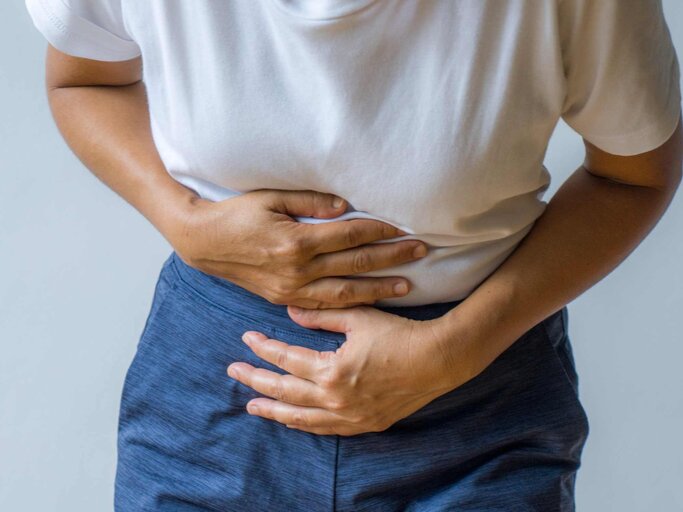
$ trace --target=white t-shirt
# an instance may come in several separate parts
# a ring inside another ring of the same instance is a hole
[[[610,153],[632,156],[658,147],[674,132],[681,108],[680,72],[677,57],[659,0],[25,0],[33,22],[52,45],[68,54],[107,62],[142,57],[154,139],[167,170],[177,180],[207,199],[220,200],[257,188],[317,190],[336,194],[350,201],[350,210],[335,219],[296,218],[303,222],[326,222],[355,218],[375,218],[396,225],[429,244],[429,255],[418,261],[357,276],[406,276],[414,289],[404,298],[380,300],[377,305],[415,305],[466,298],[515,248],[547,206],[542,199],[551,177],[543,162],[549,139],[560,117],[589,142]]]

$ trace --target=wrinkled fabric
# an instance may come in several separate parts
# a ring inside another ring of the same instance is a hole
[[[351,436],[319,435],[289,428],[275,421],[247,414],[245,406],[250,399],[263,395],[226,375],[226,367],[237,360],[284,374],[283,370],[257,357],[240,338],[246,330],[256,330],[280,340],[318,350],[336,350],[345,340],[343,333],[303,328],[288,317],[285,305],[276,305],[226,280],[205,273],[187,265],[174,251],[162,266],[147,321],[126,377],[121,401],[115,495],[116,512],[159,511],[283,511],[339,512],[534,511],[574,511],[574,484],[589,426],[578,393],[578,380],[567,330],[566,306],[525,333],[478,376],[433,401],[384,431]],[[436,319],[457,305],[458,301],[417,306],[386,306],[379,309],[413,319]]]
[[[335,194],[347,200],[349,209],[337,218],[295,217],[299,222],[316,223],[362,218],[382,220],[407,232],[402,238],[422,240],[430,249],[426,257],[394,267],[370,270],[358,276],[403,276],[413,284],[409,294],[379,299],[378,305],[404,306],[461,300],[479,286],[514,250],[544,212],[552,172],[543,164],[549,141],[560,119],[601,150],[620,155],[632,155],[658,148],[675,130],[681,107],[679,63],[660,0],[191,0],[25,0],[35,25],[56,48],[78,56],[108,60],[141,56],[154,142],[165,168],[173,178],[207,200],[222,201],[256,189],[311,190]]]

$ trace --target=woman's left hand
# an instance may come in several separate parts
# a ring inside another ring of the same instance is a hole
[[[356,435],[361,433],[382,431],[476,375],[464,351],[458,361],[449,360],[457,350],[445,350],[445,344],[459,343],[453,335],[445,336],[438,328],[438,320],[414,320],[384,312],[368,305],[342,309],[302,309],[289,306],[288,312],[293,320],[302,326],[346,333],[346,341],[335,351],[318,351],[269,338],[256,331],[247,331],[242,338],[257,356],[289,373],[284,374],[253,366],[245,362],[234,362],[228,368],[228,375],[260,393],[273,398],[257,397],[247,404],[249,413],[280,422],[288,427],[318,434]],[[252,334],[256,341],[248,341],[246,334]]]

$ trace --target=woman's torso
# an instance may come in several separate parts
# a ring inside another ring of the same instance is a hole
[[[123,0],[125,26],[142,50],[154,139],[170,175],[207,199],[220,200],[258,188],[318,190],[344,196],[352,208],[336,219],[296,218],[303,222],[324,222],[355,218],[375,218],[398,226],[430,245],[429,255],[418,261],[357,276],[404,275],[414,286],[406,297],[378,301],[382,305],[414,305],[463,299],[511,253],[546,207],[541,199],[551,178],[543,163],[548,142],[559,117],[565,92],[554,1],[496,0],[442,0],[411,2],[399,0],[313,1],[239,1]]]

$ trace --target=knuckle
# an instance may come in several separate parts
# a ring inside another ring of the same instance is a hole
[[[381,234],[383,238],[391,238],[395,236],[396,236],[396,228],[392,225],[386,223],[382,223]]]
[[[352,296],[352,283],[348,282],[344,282],[336,287],[334,294],[334,300],[341,302],[347,302]]]
[[[284,240],[271,246],[267,248],[268,254],[268,258],[272,260],[283,260],[289,257],[290,247],[288,240]]]
[[[363,415],[355,415],[348,418],[349,422],[355,426],[359,426],[363,425],[367,423],[367,418]]]
[[[296,425],[302,426],[306,426],[307,422],[304,414],[298,411],[293,413],[292,418],[292,423]]]
[[[269,291],[269,301],[275,304],[287,304],[292,298],[294,288],[290,284],[289,280],[285,279],[278,279],[271,283]]]
[[[334,397],[329,399],[326,405],[327,408],[333,411],[341,411],[345,409],[349,406],[348,400],[343,397]]]
[[[332,367],[325,370],[319,379],[320,385],[326,388],[335,388],[340,384],[341,380],[339,372]]]
[[[274,259],[276,262],[279,257],[273,247],[269,246],[257,246],[252,248],[252,252],[253,260],[260,263],[273,261]]]
[[[289,353],[290,349],[289,347],[285,347],[284,349],[279,352],[278,353],[276,357],[275,363],[278,367],[282,368],[286,367],[287,363],[289,359]]]
[[[371,264],[371,260],[370,256],[367,251],[363,250],[359,250],[354,254],[352,262],[352,271],[355,273],[363,272],[369,270]]]
[[[286,401],[285,391],[282,379],[278,379],[273,386],[272,390],[272,394],[273,398],[279,401]]]
[[[346,244],[351,247],[355,247],[355,246],[359,245],[361,237],[360,236],[360,232],[353,225],[349,225],[347,229],[344,234]]]
[[[285,244],[285,250],[287,255],[289,259],[297,261],[299,257],[302,252],[303,248],[303,244],[300,238],[290,238]]]
[[[305,244],[304,239],[296,237],[289,237],[277,244],[273,251],[275,257],[288,261],[299,261],[299,260],[305,249]]]

